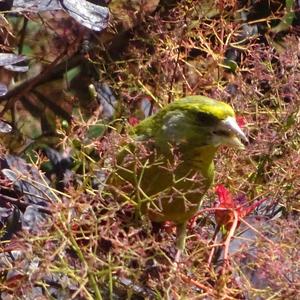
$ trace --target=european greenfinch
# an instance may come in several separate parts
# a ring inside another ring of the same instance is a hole
[[[237,123],[234,111],[231,106],[223,102],[214,100],[204,96],[188,96],[188,97],[175,101],[167,105],[154,115],[145,119],[131,129],[130,139],[122,148],[116,158],[115,170],[108,179],[108,183],[121,197],[134,204],[138,212],[145,214],[154,222],[173,221],[176,225],[176,246],[181,253],[185,246],[186,228],[187,222],[197,211],[202,202],[203,196],[214,181],[214,164],[213,159],[218,148],[223,144],[243,149],[244,145],[241,140],[246,142],[247,138]]]

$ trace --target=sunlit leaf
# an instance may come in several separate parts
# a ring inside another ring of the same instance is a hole
[[[39,1],[35,0],[28,1],[20,0],[14,0],[13,11],[25,11],[38,12],[56,10],[64,10],[79,23],[88,28],[96,31],[100,31],[106,28],[108,24],[109,12],[108,8],[97,5],[84,0],[80,1],[74,0],[43,0]]]
[[[13,54],[14,53],[0,53],[0,66],[7,66],[21,62],[25,60],[26,60],[26,56]]]
[[[29,68],[28,66],[22,66],[12,65],[8,65],[4,67],[6,69],[10,71],[17,72],[26,72],[30,69]]]
[[[13,182],[17,180],[18,176],[15,172],[10,169],[2,169],[1,171],[6,178]]]
[[[0,121],[0,132],[3,133],[8,133],[12,131],[12,126],[6,122],[5,122],[1,120]]]
[[[108,24],[109,11],[108,8],[96,5],[87,1],[67,0],[63,1],[64,5],[63,9],[66,9],[69,14],[77,21],[81,24],[88,28],[96,31],[100,31],[106,28]]]

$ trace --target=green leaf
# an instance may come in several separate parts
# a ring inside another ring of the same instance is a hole
[[[294,8],[294,4],[295,6],[294,0],[286,0],[286,11],[281,21],[278,25],[271,29],[272,32],[277,33],[288,30],[292,23],[294,19],[295,15]]]
[[[100,124],[95,124],[90,126],[87,133],[88,138],[91,139],[98,138],[103,136],[106,130],[107,127],[108,126],[102,123],[98,123]]]

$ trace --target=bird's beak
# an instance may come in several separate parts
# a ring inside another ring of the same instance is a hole
[[[227,128],[227,130],[231,133],[226,142],[227,145],[235,147],[241,149],[245,149],[245,147],[241,140],[247,143],[248,143],[248,140],[246,136],[237,123],[235,118],[233,117],[227,117],[226,119],[222,121],[223,126]]]

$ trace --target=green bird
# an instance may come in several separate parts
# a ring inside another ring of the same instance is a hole
[[[198,210],[202,202],[203,196],[214,181],[214,164],[213,159],[218,148],[222,145],[226,145],[243,149],[244,145],[240,140],[247,142],[247,138],[236,122],[235,114],[231,106],[223,102],[206,97],[197,95],[184,98],[170,103],[154,115],[145,119],[131,129],[131,140],[124,145],[117,156],[115,164],[115,170],[110,176],[108,183],[117,194],[135,205],[138,212],[145,214],[154,222],[173,221],[176,225],[176,244],[179,256],[185,247],[186,230],[187,222]]]

